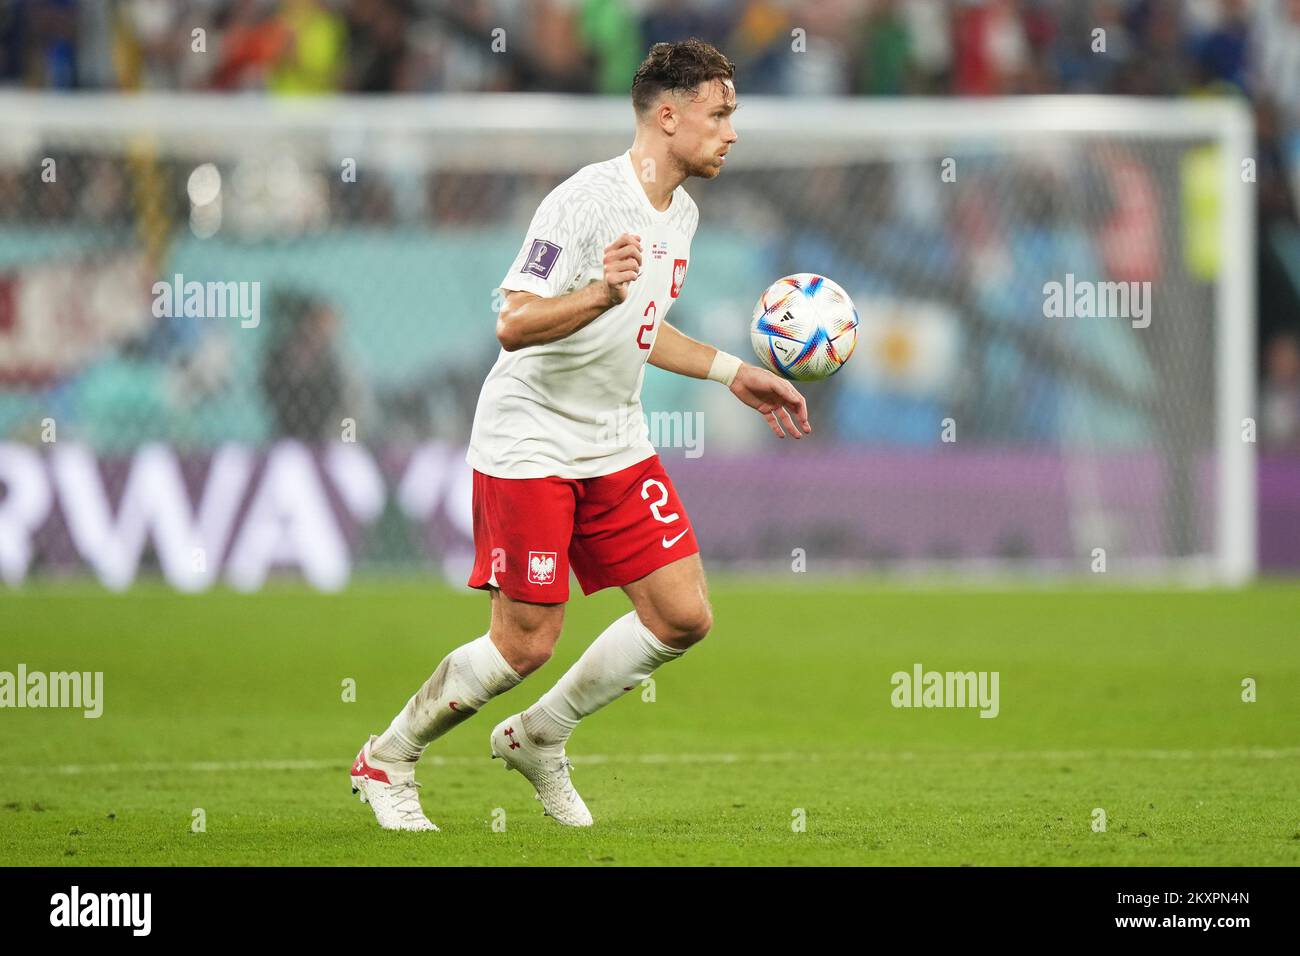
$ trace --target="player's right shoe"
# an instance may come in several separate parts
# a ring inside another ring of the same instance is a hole
[[[562,748],[542,748],[533,743],[523,730],[521,714],[516,714],[496,726],[490,739],[492,757],[502,759],[508,770],[517,770],[534,786],[538,800],[543,804],[545,813],[563,825],[581,827],[592,826],[593,819],[583,800],[574,788],[570,779],[571,764]]]
[[[351,787],[353,794],[358,794],[361,802],[369,804],[382,828],[389,830],[416,831],[436,831],[440,829],[423,814],[418,795],[419,784],[415,780],[413,771],[398,771],[389,763],[379,768],[373,764],[370,751],[376,737],[372,735],[359,752],[350,772]]]

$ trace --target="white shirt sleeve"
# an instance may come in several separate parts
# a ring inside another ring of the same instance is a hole
[[[545,297],[564,295],[589,268],[591,242],[594,235],[594,216],[589,198],[567,181],[557,187],[540,204],[531,222],[520,250],[499,288],[508,291],[524,291]]]

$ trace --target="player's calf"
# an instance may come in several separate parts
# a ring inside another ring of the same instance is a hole
[[[531,707],[521,715],[521,722],[531,738],[541,746],[563,746],[579,721],[636,687],[660,666],[680,657],[686,651],[666,645],[658,639],[632,611],[612,623],[588,648],[574,665]]]
[[[492,698],[515,686],[522,678],[508,663],[489,635],[483,636],[454,650],[441,661],[434,672],[375,742],[372,755],[380,761],[409,765],[412,770],[416,761],[430,743],[473,715]]]

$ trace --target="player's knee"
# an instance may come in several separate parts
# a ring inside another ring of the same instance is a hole
[[[551,658],[553,651],[553,644],[547,644],[539,642],[513,647],[509,654],[504,654],[508,662],[520,677],[525,677],[542,667]]]
[[[700,605],[692,625],[690,632],[692,643],[696,643],[704,639],[713,627],[713,618],[711,609],[707,602]]]
[[[502,655],[514,671],[521,677],[525,677],[542,667],[551,658],[558,635],[558,629],[545,628],[534,630],[512,630],[503,636],[499,644]]]
[[[712,612],[706,601],[675,607],[660,616],[659,624],[663,634],[657,634],[661,641],[671,646],[684,649],[693,645],[704,639],[711,629],[713,622]]]
[[[544,613],[518,613],[510,616],[500,629],[500,633],[494,634],[506,662],[523,678],[543,666],[551,657],[561,629],[562,619],[559,615]]]

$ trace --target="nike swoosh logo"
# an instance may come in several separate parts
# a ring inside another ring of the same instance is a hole
[[[671,539],[664,536],[662,540],[662,546],[666,549],[672,546],[686,534],[690,530],[688,528]]]

